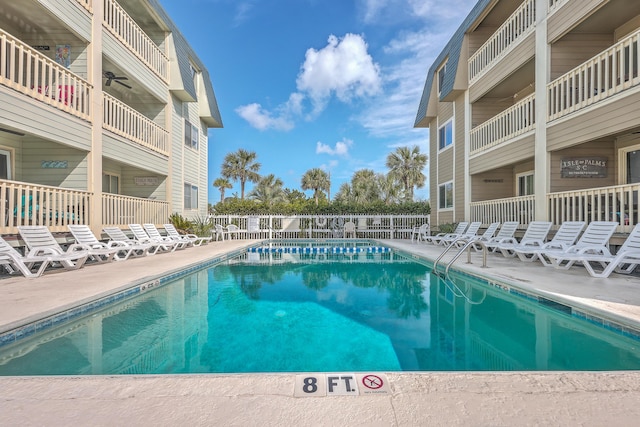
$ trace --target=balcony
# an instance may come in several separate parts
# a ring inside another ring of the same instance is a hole
[[[472,221],[480,221],[484,224],[489,224],[493,222],[518,221],[521,227],[526,227],[535,217],[535,196],[520,196],[516,197],[489,200],[474,202],[470,203],[470,217]]]
[[[104,25],[122,44],[126,46],[151,70],[166,83],[168,83],[168,67],[169,61],[166,55],[162,51],[145,33],[115,0],[104,0]]]
[[[169,152],[169,132],[145,116],[110,95],[104,92],[103,113],[103,127],[108,130],[126,138],[144,147],[161,154],[168,156]]]
[[[88,121],[90,120],[90,90],[92,86],[85,80],[4,31],[0,28],[0,84],[6,86],[56,108]]]
[[[0,180],[0,194],[2,194],[2,209],[0,209],[0,234],[18,234],[18,226],[25,225],[37,225],[46,226],[51,232],[68,232],[68,225],[79,224],[91,225],[90,208],[94,195],[90,192],[23,182],[4,180]],[[169,219],[169,202],[114,194],[102,194],[102,223],[98,226],[125,226],[130,223],[146,223],[163,224]]]
[[[640,30],[638,30],[606,50],[573,69],[547,85],[548,97],[548,121],[553,121],[616,95],[630,88],[640,85]]]
[[[566,221],[616,221],[619,225],[617,231],[623,233],[629,233],[639,221],[638,202],[638,196],[640,192],[640,183],[621,185],[552,193],[547,194],[548,208],[548,220],[557,226]],[[533,196],[524,196],[475,202],[471,202],[471,221],[480,221],[487,225],[492,222],[519,221],[521,227],[525,227],[534,220],[535,202]]]
[[[531,94],[516,104],[499,114],[472,129],[470,133],[470,155],[480,153],[534,129],[535,121],[535,94]]]
[[[468,62],[469,76],[469,84],[472,85],[505,55],[513,49],[525,36],[533,31],[535,27],[535,0],[526,0],[471,57]]]
[[[560,224],[565,221],[615,221],[619,223],[618,232],[630,232],[638,221],[638,195],[640,191],[640,183],[622,185],[552,193],[548,194],[549,210],[549,219],[555,224]]]
[[[169,202],[115,194],[102,193],[102,226],[120,226],[133,223],[140,224],[148,223],[159,224],[167,223],[170,215]]]

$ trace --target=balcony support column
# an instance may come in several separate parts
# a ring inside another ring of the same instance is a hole
[[[103,42],[102,38],[104,9],[103,2],[97,2],[94,6],[92,20],[92,37],[89,45],[88,72],[92,87],[90,115],[92,126],[92,147],[89,156],[88,189],[92,194],[90,208],[89,225],[96,236],[102,236],[102,175],[103,133],[102,129],[103,115],[102,70],[102,60]]]
[[[536,52],[535,59],[535,112],[536,116],[535,129],[535,136],[534,163],[535,167],[534,184],[535,208],[535,220],[548,221],[547,193],[550,189],[549,176],[549,156],[547,152],[547,105],[548,101],[547,86],[550,76],[550,47],[547,40],[547,23],[548,1],[536,1],[536,17],[535,48]]]

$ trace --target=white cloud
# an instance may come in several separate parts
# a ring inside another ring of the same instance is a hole
[[[362,36],[349,33],[340,39],[332,34],[329,38],[327,46],[319,50],[311,48],[307,50],[304,62],[297,80],[297,90],[308,94],[314,103],[316,112],[323,109],[329,97],[334,93],[342,102],[349,102],[354,98],[374,95],[380,92],[381,88],[380,70],[367,51],[367,45]]]
[[[349,152],[349,148],[353,145],[353,141],[345,138],[341,141],[336,142],[334,149],[328,145],[318,141],[316,145],[316,154],[320,154],[323,153],[331,155],[342,156],[347,156]]]
[[[238,107],[235,111],[250,124],[250,125],[259,130],[266,130],[271,129],[288,131],[293,128],[293,122],[285,116],[274,116],[268,111],[264,110],[260,104],[256,103],[250,104]]]

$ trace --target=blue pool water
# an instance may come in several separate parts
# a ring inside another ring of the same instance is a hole
[[[565,307],[543,304],[461,274],[453,274],[454,283],[432,274],[429,266],[394,252],[351,251],[346,253],[265,250],[252,252],[194,272],[169,283],[40,333],[0,347],[0,375],[54,375],[160,373],[350,371],[571,370],[619,370],[640,368],[640,341],[569,315]]]

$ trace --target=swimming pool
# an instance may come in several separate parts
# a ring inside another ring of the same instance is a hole
[[[217,264],[207,266],[177,278],[162,281],[162,286],[130,295],[119,302],[0,348],[0,375],[47,375],[233,372],[511,370],[615,370],[640,368],[639,341],[567,314],[562,306],[538,303],[525,295],[516,295],[472,277],[453,273],[454,283],[431,274],[429,264],[391,251],[285,251],[281,243],[258,248]],[[339,248],[313,243],[309,247]]]

